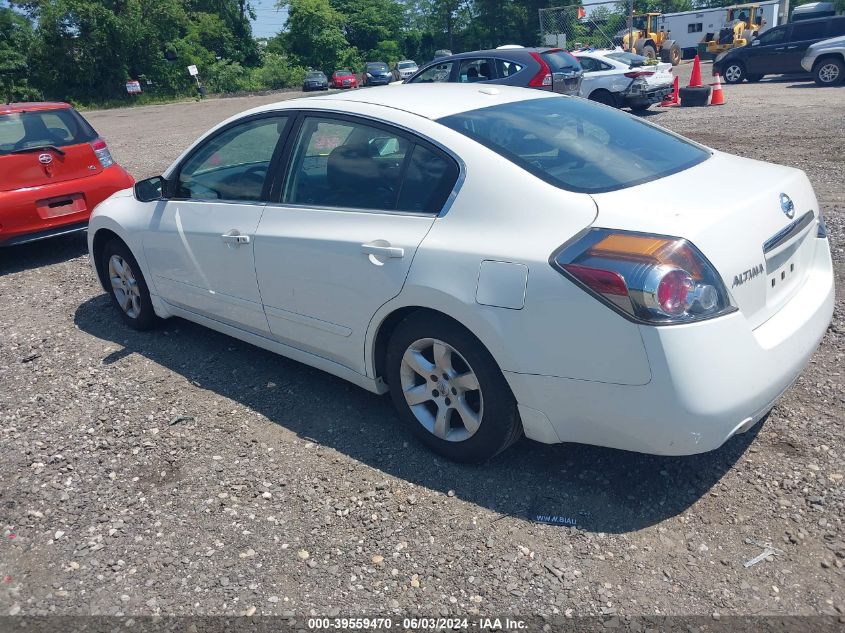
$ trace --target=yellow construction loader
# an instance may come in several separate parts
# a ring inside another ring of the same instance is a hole
[[[725,22],[718,33],[707,33],[701,44],[705,45],[699,47],[700,51],[713,56],[732,48],[745,46],[752,38],[757,36],[760,29],[765,23],[763,17],[763,10],[758,4],[745,4],[735,6],[727,9]]]
[[[622,29],[613,40],[616,45],[621,46],[623,50],[630,51],[651,59],[657,59],[659,54],[660,60],[676,66],[680,63],[682,56],[681,48],[675,41],[669,38],[669,34],[662,27],[658,30],[658,23],[662,13],[647,13],[633,15],[632,30]]]

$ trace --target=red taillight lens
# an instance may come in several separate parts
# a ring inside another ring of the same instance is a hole
[[[91,146],[101,165],[104,169],[115,163],[114,162],[106,143],[103,139],[98,138],[91,143]]]
[[[551,70],[547,63],[542,58],[538,52],[530,52],[530,54],[540,66],[540,70],[535,75],[528,83],[529,87],[539,88],[552,86],[553,80]]]
[[[607,303],[635,320],[647,323],[662,324],[689,322],[720,315],[734,310],[723,282],[712,266],[695,247],[684,239],[594,228],[580,239],[557,254],[552,261],[555,267]]]
[[[652,75],[656,74],[652,71],[633,71],[631,72],[624,73],[624,76],[634,79],[644,77],[654,76]]]

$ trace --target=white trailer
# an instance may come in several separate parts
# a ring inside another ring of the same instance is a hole
[[[734,7],[721,7],[715,8],[664,14],[658,20],[658,29],[669,31],[669,35],[682,49],[684,58],[691,58],[696,54],[699,43],[703,41],[707,34],[713,34],[717,36],[726,19],[727,11]],[[757,3],[763,20],[759,33],[779,24],[778,18],[780,2],[776,0]],[[744,5],[732,5],[736,7]]]

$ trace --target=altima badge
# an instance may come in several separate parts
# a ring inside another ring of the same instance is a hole
[[[764,270],[763,264],[756,265],[751,269],[745,271],[734,276],[732,286],[735,287],[743,284],[759,275],[763,274]]]
[[[780,193],[780,202],[781,208],[783,212],[789,219],[793,219],[795,215],[795,209],[794,204],[790,197],[784,193]]]

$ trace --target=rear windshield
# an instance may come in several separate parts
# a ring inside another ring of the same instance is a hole
[[[608,53],[604,56],[614,60],[631,65],[642,65],[648,60],[645,57],[635,54],[627,52],[618,51],[616,52]]]
[[[374,70],[377,71],[386,71],[389,69],[385,63],[367,63],[367,70],[370,71]]]
[[[338,70],[333,73],[337,76],[347,76],[353,74],[347,69],[340,69],[342,70]]]
[[[648,124],[628,114],[581,99],[562,96],[519,101],[466,112],[439,119],[441,123],[481,143],[529,172],[558,187],[575,192],[598,193],[621,189],[654,180],[689,168],[707,159],[710,154],[694,144]]]
[[[580,64],[576,58],[565,51],[558,50],[556,51],[550,51],[542,52],[541,56],[550,67],[553,72],[560,72],[581,70]]]
[[[71,109],[39,110],[38,111],[9,113],[0,115],[0,154],[6,154],[21,150],[48,145],[59,147],[89,142],[97,138],[95,131],[78,113]]]
[[[410,68],[416,67],[416,63],[411,61],[407,62],[399,62],[397,66],[401,69]]]

